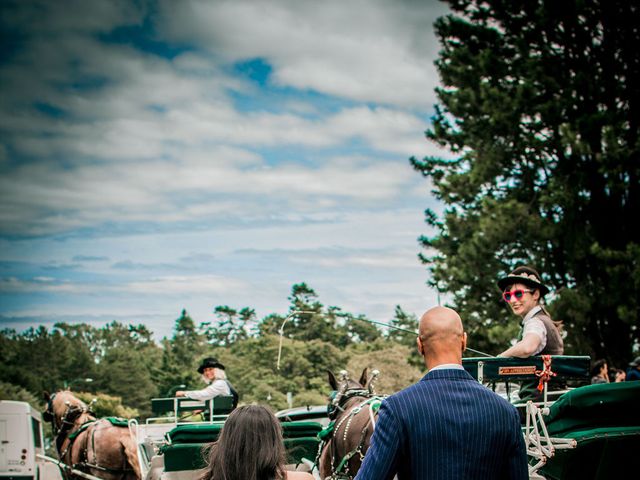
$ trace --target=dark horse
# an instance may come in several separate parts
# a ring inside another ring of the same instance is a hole
[[[321,479],[346,479],[354,477],[361,465],[365,454],[370,444],[370,440],[374,430],[379,406],[383,398],[374,394],[373,383],[378,374],[375,369],[371,377],[367,378],[367,370],[365,367],[358,382],[350,379],[346,371],[340,371],[339,380],[329,371],[329,382],[335,394],[329,406],[329,416],[333,422],[333,430],[330,437],[325,440],[318,464]]]
[[[61,462],[75,469],[106,480],[137,480],[141,478],[137,455],[137,445],[128,428],[115,425],[108,419],[96,419],[90,411],[86,404],[77,398],[68,389],[51,395],[45,393],[47,408],[43,415],[44,419],[52,423],[59,458]],[[80,476],[68,475],[67,478],[81,478]]]

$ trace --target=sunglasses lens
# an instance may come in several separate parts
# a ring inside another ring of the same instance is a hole
[[[503,293],[503,297],[506,302],[510,302],[510,300],[514,297],[518,300],[522,299],[525,292],[524,290],[516,290],[509,292],[505,292]]]

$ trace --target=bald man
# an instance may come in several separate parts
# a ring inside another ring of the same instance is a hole
[[[527,457],[518,413],[511,404],[473,379],[462,367],[462,353],[465,349],[467,340],[460,317],[453,309],[437,306],[425,312],[420,321],[417,347],[429,372],[417,383],[389,397],[382,402],[372,441],[356,480],[387,480],[397,475],[399,480],[458,479],[528,479]]]

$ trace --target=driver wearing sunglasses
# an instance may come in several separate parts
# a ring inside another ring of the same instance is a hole
[[[498,285],[502,291],[502,298],[509,306],[512,312],[522,318],[522,328],[517,342],[498,356],[527,358],[531,356],[544,354],[557,355],[563,355],[563,342],[560,330],[562,322],[554,322],[544,307],[543,298],[549,290],[542,282],[541,278],[537,271],[530,267],[522,266],[517,268],[505,277],[499,280]],[[519,397],[523,400],[531,399],[533,393],[523,386]]]
[[[549,290],[542,282],[540,276],[537,271],[530,267],[523,266],[517,268],[497,283],[503,291],[502,295],[503,299],[509,306],[514,314],[522,318],[522,331],[517,343],[499,355],[501,356],[526,358],[533,355],[544,354],[559,355],[563,353],[563,343],[557,325],[551,319],[543,304],[542,299]]]
[[[499,281],[498,285],[502,291],[502,298],[516,315],[522,318],[522,328],[517,342],[498,356],[505,357],[515,357],[526,358],[536,355],[561,355],[565,352],[560,329],[561,322],[554,322],[544,306],[543,298],[550,290],[543,284],[539,273],[531,267],[521,266]],[[521,393],[520,398],[525,401]],[[522,394],[526,392],[521,389]]]

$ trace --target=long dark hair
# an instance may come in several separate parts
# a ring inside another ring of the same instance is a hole
[[[238,408],[231,413],[227,419],[217,441],[208,447],[208,465],[198,480],[280,480],[285,478],[285,452],[281,426],[279,422],[268,408],[258,405],[247,405]]]

